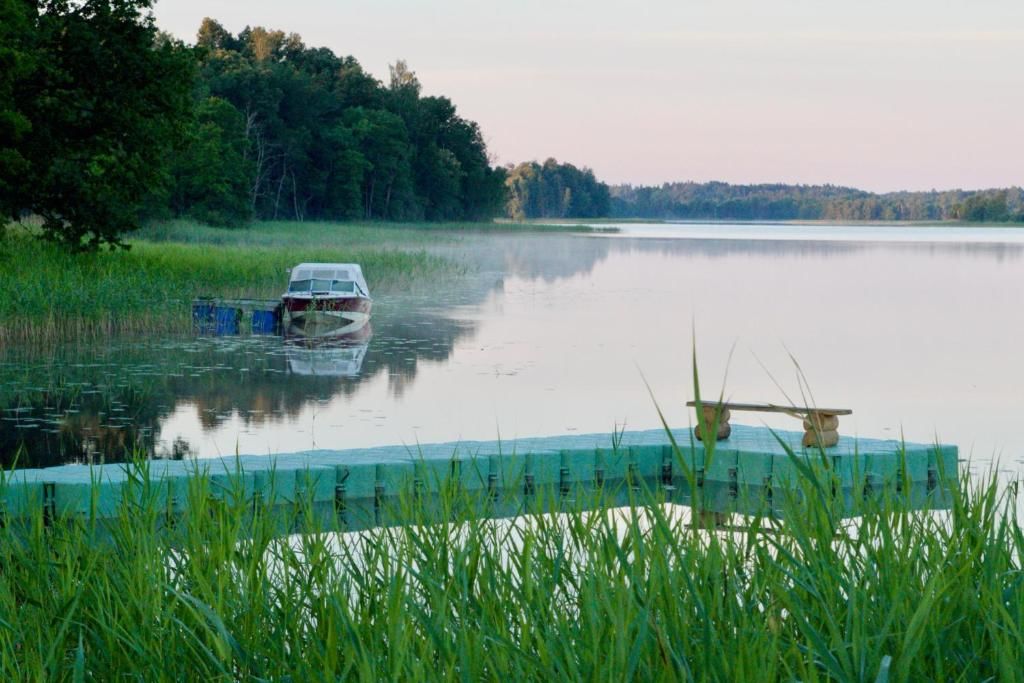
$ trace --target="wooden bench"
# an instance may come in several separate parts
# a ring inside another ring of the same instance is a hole
[[[803,419],[804,435],[802,441],[804,447],[820,446],[827,447],[836,445],[839,439],[838,428],[838,416],[853,414],[851,409],[818,408],[783,406],[765,403],[753,403],[701,401],[702,414],[698,414],[698,424],[694,431],[697,440],[703,440],[703,431],[716,429],[716,440],[724,440],[731,434],[731,427],[729,421],[732,411],[748,411],[782,413]],[[686,406],[697,407],[697,401],[689,401]]]

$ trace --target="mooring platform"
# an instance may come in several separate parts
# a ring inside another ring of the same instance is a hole
[[[435,493],[452,485],[494,503],[487,515],[513,515],[531,500],[544,499],[551,512],[577,500],[600,499],[580,492],[606,492],[605,504],[626,501],[640,486],[659,493],[663,501],[689,505],[698,497],[702,510],[720,513],[771,512],[787,491],[797,490],[803,463],[829,474],[833,496],[850,501],[887,491],[904,493],[916,508],[945,507],[958,471],[956,446],[913,444],[889,440],[843,437],[836,446],[823,449],[801,447],[802,433],[736,425],[728,439],[713,444],[710,454],[688,429],[639,431],[491,441],[470,441],[339,450],[317,450],[275,455],[253,455],[177,461],[153,460],[141,468],[136,464],[73,465],[8,471],[0,491],[3,518],[28,517],[41,507],[47,520],[69,517],[111,518],[123,512],[122,500],[143,483],[165,503],[169,514],[182,513],[190,498],[189,485],[201,474],[209,484],[208,496],[243,496],[275,506],[308,502],[333,512],[349,529],[403,521],[383,512],[389,500]]]
[[[244,299],[232,299],[208,297],[193,299],[192,306],[193,329],[200,334],[209,334],[219,336],[233,336],[248,331],[255,335],[274,335],[280,333],[282,320],[281,300]]]

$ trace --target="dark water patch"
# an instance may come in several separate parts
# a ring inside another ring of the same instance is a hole
[[[120,461],[133,456],[182,458],[194,451],[187,440],[175,436],[168,442],[161,441],[162,425],[181,407],[193,406],[200,428],[214,431],[235,418],[248,430],[286,422],[311,402],[326,403],[339,396],[352,396],[361,384],[386,374],[390,393],[397,397],[415,380],[420,362],[447,360],[456,342],[473,334],[475,323],[442,317],[437,310],[417,309],[394,314],[386,310],[373,321],[373,332],[360,341],[305,345],[275,337],[184,337],[76,345],[40,359],[27,350],[8,350],[0,371],[0,461],[4,466],[37,467],[76,462]]]

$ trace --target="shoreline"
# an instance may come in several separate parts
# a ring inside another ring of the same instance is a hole
[[[604,218],[586,220],[594,225],[607,224],[653,224],[676,225],[754,225],[777,226],[832,226],[855,227],[928,227],[968,228],[1024,228],[1024,222],[972,222],[950,221],[895,221],[813,220],[785,219],[781,220],[759,219],[683,219]]]
[[[363,264],[375,292],[390,292],[427,278],[464,277],[469,266],[454,257],[431,253],[430,247],[457,242],[465,236],[532,234],[628,235],[628,225],[707,226],[712,233],[716,226],[819,227],[825,237],[829,226],[851,230],[875,228],[997,228],[1010,231],[1024,227],[1021,223],[904,222],[627,220],[599,219],[546,219],[526,222],[396,223],[259,222],[242,229],[217,228],[189,221],[154,222],[128,236],[128,249],[72,255],[57,245],[35,239],[33,226],[9,227],[0,243],[0,259],[8,263],[0,273],[0,347],[29,342],[50,343],[125,334],[163,333],[187,329],[190,319],[187,302],[199,296],[268,298],[278,296],[285,285],[285,269],[303,260],[357,261]]]
[[[437,244],[457,243],[463,236],[564,233],[605,234],[615,230],[576,224],[571,225],[503,223],[499,221],[430,223],[261,221],[244,228],[221,228],[191,221],[176,220],[153,222],[126,236],[127,249],[105,250],[95,253],[70,254],[55,244],[38,240],[33,223],[9,226],[0,240],[0,259],[11,264],[0,272],[0,347],[33,342],[50,343],[94,339],[106,336],[165,333],[190,330],[190,300],[203,296],[227,298],[270,298],[280,296],[286,286],[286,269],[302,261],[360,262],[365,268],[372,292],[391,292],[431,278],[464,277],[470,266],[453,258],[429,252]]]

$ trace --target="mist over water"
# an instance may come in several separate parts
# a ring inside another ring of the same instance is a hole
[[[1024,335],[1021,296],[1024,230],[1009,228],[986,229],[628,224],[616,235],[535,234],[469,236],[435,250],[471,263],[471,274],[455,282],[420,283],[414,291],[376,299],[371,337],[341,346],[303,348],[272,337],[176,337],[79,345],[41,354],[30,349],[6,349],[0,359],[0,446],[6,454],[23,445],[20,464],[44,465],[84,459],[116,459],[134,442],[160,457],[206,456],[389,444],[522,437],[660,426],[649,388],[673,426],[693,420],[683,405],[692,395],[691,360],[694,334],[704,396],[724,394],[737,400],[805,403],[854,409],[840,424],[840,434],[956,443],[978,468],[998,456],[1004,467],[1019,468],[1024,458],[1024,434],[1015,428],[1024,406],[1024,364],[1018,354]],[[798,429],[794,418],[740,412],[733,422]],[[802,396],[795,360],[808,383],[812,396]]]

